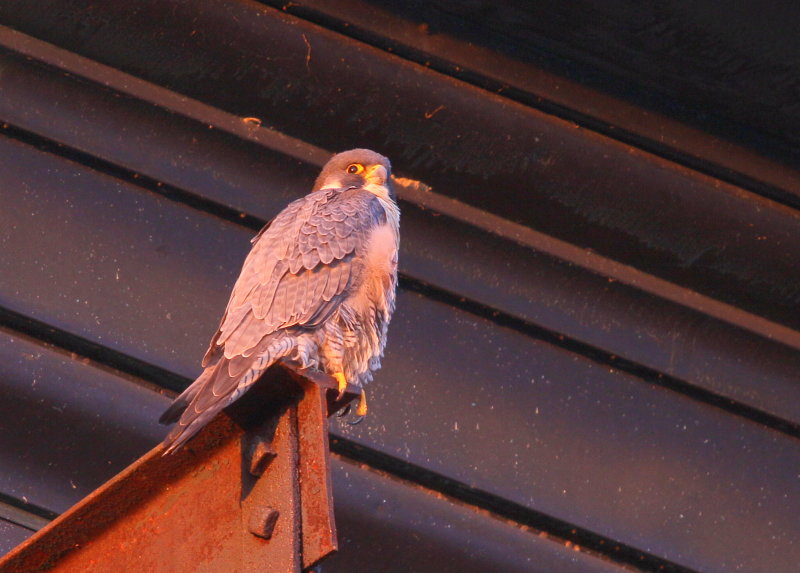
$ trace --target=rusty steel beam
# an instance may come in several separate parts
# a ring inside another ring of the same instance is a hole
[[[217,417],[182,449],[166,457],[160,444],[0,560],[0,573],[27,571],[88,572],[123,571],[183,571],[268,572],[307,571],[337,550],[330,477],[327,416],[342,408],[358,395],[353,387],[338,400],[335,382],[326,375],[296,372],[283,364],[270,369],[249,393]]]

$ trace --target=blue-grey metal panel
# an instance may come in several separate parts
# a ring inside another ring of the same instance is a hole
[[[0,492],[56,513],[62,512],[139,457],[166,434],[166,429],[157,424],[157,412],[169,402],[168,397],[128,377],[5,331],[0,331],[0,394],[4,397],[0,402]]]
[[[13,523],[0,518],[0,556],[6,553],[11,549],[32,535],[33,531],[19,526]]]
[[[493,519],[482,513],[397,480],[385,478],[344,459],[334,459],[335,511],[339,533],[340,553],[324,563],[324,573],[368,571],[380,564],[380,569],[385,571],[429,573],[483,573],[490,571],[529,573],[549,573],[620,572],[624,570],[621,566],[584,552],[573,546],[541,536],[499,519]],[[375,547],[380,547],[380,553],[376,555]]]

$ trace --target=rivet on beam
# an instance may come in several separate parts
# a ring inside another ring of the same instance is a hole
[[[279,516],[279,511],[270,507],[264,507],[254,510],[251,514],[249,524],[249,531],[253,534],[267,540],[271,539],[275,526]]]

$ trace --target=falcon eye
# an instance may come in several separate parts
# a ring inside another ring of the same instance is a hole
[[[346,170],[348,174],[359,174],[364,171],[364,166],[360,164],[355,163],[348,165],[348,166]]]

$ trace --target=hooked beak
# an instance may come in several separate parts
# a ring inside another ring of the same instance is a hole
[[[386,168],[379,164],[368,167],[364,175],[365,179],[368,184],[374,184],[382,186],[385,186],[388,178],[388,174]]]

